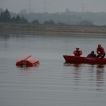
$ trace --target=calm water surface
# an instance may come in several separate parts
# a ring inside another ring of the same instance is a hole
[[[83,65],[85,64],[79,65],[66,65],[64,64],[64,60],[62,56],[64,54],[71,54],[75,47],[80,47],[83,51],[83,55],[86,56],[91,50],[95,50],[98,43],[101,43],[104,47],[106,50],[106,39],[105,35],[101,35],[101,37],[95,34],[95,35],[91,34],[87,34],[84,36],[85,34],[62,34],[58,35],[52,34],[53,35],[45,34],[37,34],[33,36],[23,36],[23,37],[16,35],[11,35],[7,37],[0,37],[0,106],[105,106],[106,104],[106,66],[90,65]],[[40,65],[36,67],[30,68],[19,68],[15,67],[16,59],[20,57],[28,54],[32,54],[33,57],[37,57],[40,61]]]

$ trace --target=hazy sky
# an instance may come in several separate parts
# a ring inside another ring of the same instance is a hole
[[[35,12],[56,12],[65,11],[66,7],[67,8],[71,11],[83,11],[87,12],[85,11],[101,12],[106,12],[106,0],[0,0],[0,8],[5,8],[3,9],[7,8],[11,11],[15,12],[19,12],[20,10],[25,9],[28,11]]]

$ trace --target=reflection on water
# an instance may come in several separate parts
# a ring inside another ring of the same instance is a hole
[[[18,67],[16,66],[18,70],[23,71],[30,71],[35,70],[40,66],[38,65],[37,65],[33,67],[28,67],[24,66],[22,67]]]
[[[77,90],[79,89],[81,77],[81,64],[73,64],[74,69],[72,70],[74,70],[73,75],[74,80],[73,78],[74,81],[74,87],[75,85],[74,89]]]
[[[73,68],[74,72],[73,75],[74,73],[74,80],[80,80],[80,74],[81,68],[81,64],[73,64],[74,70]]]
[[[104,65],[97,65],[96,74],[96,82],[97,90],[102,90],[104,85]]]
[[[103,91],[103,87],[104,87],[104,68],[106,67],[104,65],[90,65],[88,66],[88,70],[85,70],[85,68],[84,68],[84,64],[83,65],[82,64],[67,64],[65,63],[64,66],[70,67],[70,68],[73,68],[73,70],[74,72],[73,72],[73,78],[74,78],[73,80],[74,80],[75,86],[78,89],[79,86],[81,86],[80,84],[81,84],[81,81],[79,81],[83,79],[83,80],[87,80],[88,79],[88,80],[90,81],[90,83],[93,83],[94,85],[93,86],[96,84],[96,90],[98,91],[99,90],[99,91]],[[85,74],[86,71],[89,71],[89,73],[87,73],[88,74],[86,78],[83,78],[83,75],[81,79],[81,76],[83,72]],[[92,85],[89,86],[92,87]],[[91,79],[89,80],[89,78]],[[85,72],[82,71],[85,71]],[[94,83],[94,82],[96,82]],[[88,82],[88,81],[87,82]]]

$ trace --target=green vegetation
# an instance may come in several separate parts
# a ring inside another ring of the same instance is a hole
[[[20,12],[20,14],[12,13],[7,9],[3,10],[1,8],[0,15],[0,23],[18,23],[16,24],[21,23],[21,24],[23,23],[27,23],[37,25],[41,24],[46,25],[62,25],[60,26],[65,25],[79,25],[86,26],[90,26],[94,25],[92,21],[87,20],[83,19],[80,17],[76,15],[71,15],[71,13],[60,13],[62,14],[56,13],[55,14],[49,13],[25,13],[21,14]]]
[[[21,17],[18,15],[12,17],[9,11],[8,10],[7,8],[6,10],[1,12],[0,15],[0,22],[9,23],[7,22],[11,23],[9,22],[14,23],[27,23],[28,21],[23,17]]]

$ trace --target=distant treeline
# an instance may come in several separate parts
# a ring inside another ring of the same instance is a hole
[[[13,23],[27,23],[28,22],[26,18],[25,20],[25,18],[18,15],[14,16],[11,16],[11,15],[8,9],[5,10],[0,13],[0,22],[4,22],[5,23],[9,22],[10,24],[10,22]]]
[[[24,15],[23,16],[20,14],[16,14],[14,15],[7,9],[4,10],[3,9],[0,13],[0,22],[3,23],[29,23],[38,25],[39,24],[50,25],[72,25],[70,23],[68,24],[68,22],[59,21],[55,21],[55,19],[49,19],[51,18],[48,19],[47,17],[42,19],[45,19],[42,23],[39,17],[38,20],[35,16],[35,19],[34,19],[30,21],[29,21],[28,17]],[[89,26],[94,25],[91,21],[90,21],[84,20],[80,22],[75,23],[78,25],[91,25]],[[66,17],[66,21],[69,21],[67,19]],[[43,17],[42,15],[41,17]],[[31,14],[30,15],[31,17]],[[60,19],[61,21],[61,18]]]
[[[0,22],[7,23],[29,23],[38,24],[42,24],[38,21],[40,20],[37,20],[37,19],[30,22],[24,17],[19,15],[19,14],[14,15],[16,16],[12,16],[10,11],[7,9],[3,11],[1,11],[0,16]],[[47,20],[49,21],[44,21],[43,25],[44,24],[48,24],[52,25],[57,24],[52,20]],[[64,23],[60,23],[58,24],[62,24]]]

